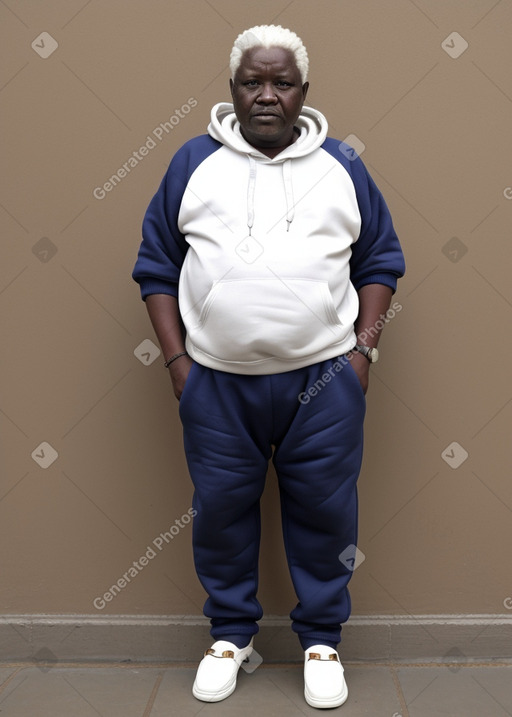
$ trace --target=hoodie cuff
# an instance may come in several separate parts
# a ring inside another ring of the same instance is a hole
[[[174,282],[169,282],[153,278],[151,279],[145,279],[140,281],[141,298],[145,301],[147,297],[152,294],[164,294],[171,295],[177,298],[178,296],[178,285]]]
[[[370,275],[360,279],[357,283],[354,283],[354,288],[358,291],[364,286],[370,284],[381,284],[387,286],[391,288],[394,294],[397,288],[397,278],[394,274],[388,273],[378,273],[376,274]]]

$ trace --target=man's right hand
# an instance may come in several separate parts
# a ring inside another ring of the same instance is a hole
[[[185,351],[185,332],[180,315],[177,298],[169,294],[151,294],[146,297],[146,306],[164,358],[171,357]],[[173,361],[168,368],[176,398],[180,400],[193,360],[187,355],[183,355]]]
[[[173,386],[174,393],[177,399],[180,400],[188,375],[193,364],[193,360],[187,355],[185,355],[172,362],[168,369]]]

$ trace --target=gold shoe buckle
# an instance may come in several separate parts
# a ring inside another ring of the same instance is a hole
[[[325,661],[329,660],[330,661],[339,661],[339,657],[337,653],[330,653],[327,659],[321,657],[320,653],[316,653],[313,652],[309,653],[309,659]]]
[[[215,657],[220,659],[223,658],[229,658],[234,659],[234,652],[230,650],[227,650],[223,651],[221,655],[217,655],[215,654],[215,650],[212,648],[210,648],[205,651],[204,656],[211,655]]]

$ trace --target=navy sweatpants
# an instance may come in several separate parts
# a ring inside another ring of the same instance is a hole
[[[213,639],[230,639],[242,647],[256,631],[263,611],[257,598],[260,533],[260,502],[269,459],[272,455],[279,483],[284,543],[290,572],[298,601],[290,616],[304,650],[316,643],[337,645],[341,637],[341,626],[350,616],[350,599],[347,586],[354,567],[338,556],[357,542],[357,483],[362,457],[365,398],[358,378],[349,362],[343,356],[281,374],[249,376],[218,371],[193,363],[178,407],[183,426],[186,457],[194,488],[193,506],[197,512],[193,526],[193,547],[196,572],[208,595],[203,612],[210,620]]]

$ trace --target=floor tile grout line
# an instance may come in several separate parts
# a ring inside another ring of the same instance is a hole
[[[55,661],[47,662],[39,661],[0,662],[0,669],[19,668],[16,674],[20,671],[29,668],[50,668],[54,671],[60,669],[120,669],[124,670],[137,669],[197,669],[197,662],[193,661],[181,662],[152,662],[148,661],[136,662],[109,662],[105,661],[91,662],[63,662]],[[441,661],[424,662],[388,661],[364,662],[342,659],[342,665],[369,669],[377,667],[390,669],[415,668],[443,668],[457,665],[457,669],[488,668],[492,669],[503,667],[512,668],[512,659],[502,658],[498,660],[462,663]],[[267,662],[258,669],[277,669],[302,668],[303,662],[298,660],[291,662],[279,662],[273,663]],[[5,683],[1,683],[0,691]]]
[[[162,681],[165,673],[160,673],[158,676],[154,685],[147,704],[143,713],[142,717],[150,717],[157,695]]]
[[[394,666],[389,667],[392,678],[398,699],[399,699],[401,713],[401,717],[410,717],[409,712],[398,675]]]
[[[17,669],[7,677],[5,681],[0,684],[0,695],[15,677],[21,672],[27,668],[24,666],[18,666],[18,669]],[[0,662],[0,668],[5,666],[4,665],[3,666]],[[9,667],[9,665],[8,665],[5,667]],[[18,665],[14,665],[15,667]]]

